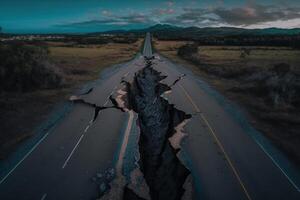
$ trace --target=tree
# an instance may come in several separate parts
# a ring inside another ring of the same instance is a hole
[[[190,44],[188,44],[181,46],[178,50],[177,55],[181,56],[182,57],[187,59],[191,57],[193,55],[198,53],[198,44],[194,43]]]
[[[241,51],[240,58],[244,59],[245,58],[247,57],[245,56],[250,56],[251,53],[251,49],[249,48],[242,48]]]

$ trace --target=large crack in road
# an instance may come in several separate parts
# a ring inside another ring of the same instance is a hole
[[[168,86],[161,83],[161,80],[165,79],[166,77],[162,75],[151,67],[151,61],[147,61],[146,67],[144,68],[135,75],[133,84],[127,83],[128,104],[138,115],[138,121],[141,131],[139,143],[140,161],[140,168],[143,173],[150,190],[151,199],[157,200],[168,199],[172,200],[181,199],[184,192],[183,186],[187,177],[190,173],[188,169],[181,163],[177,156],[179,149],[173,147],[169,139],[176,133],[175,128],[191,116],[177,109],[160,95],[172,89]],[[125,194],[124,199],[127,199]]]
[[[183,128],[191,117],[189,114],[177,109],[164,98],[162,97],[164,93],[171,92],[171,88],[186,75],[182,75],[169,86],[160,82],[167,77],[152,68],[152,59],[145,59],[145,67],[135,74],[133,82],[121,81],[125,89],[118,91],[119,95],[116,99],[110,98],[113,107],[128,112],[133,111],[139,115],[137,120],[140,131],[138,146],[139,157],[138,164],[138,168],[131,173],[137,173],[144,183],[144,187],[147,194],[142,194],[134,187],[130,187],[122,173],[122,169],[116,169],[117,173],[115,179],[108,185],[109,191],[102,191],[102,199],[139,200],[145,199],[162,200],[168,199],[173,200],[183,199],[191,190],[185,186],[190,185],[191,181],[190,171],[186,168],[177,155],[180,150],[180,144],[185,135]],[[80,98],[79,103],[89,104]],[[111,108],[109,107],[102,107],[101,109]]]

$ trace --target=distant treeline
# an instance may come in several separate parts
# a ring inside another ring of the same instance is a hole
[[[229,27],[207,27],[203,28],[195,27],[180,27],[164,24],[158,24],[151,27],[145,29],[124,31],[121,30],[117,31],[110,31],[106,33],[110,34],[121,35],[121,33],[124,35],[128,35],[133,34],[139,37],[144,37],[147,32],[149,32],[156,38],[163,40],[179,40],[194,41],[202,45],[226,45],[249,46],[280,46],[300,48],[300,29],[283,29],[277,28],[255,29],[248,29]]]
[[[139,38],[134,35],[118,35],[110,36],[92,35],[78,35],[74,36],[67,36],[63,39],[60,39],[60,41],[65,42],[74,42],[77,44],[98,44],[117,43],[125,43],[129,44],[131,43],[135,43],[138,39]]]
[[[191,36],[182,34],[169,35],[167,34],[154,34],[154,38],[155,37],[161,40],[185,40],[197,42],[200,45],[222,45],[245,46],[280,46],[287,47],[300,48],[300,35],[274,35],[262,36],[264,35],[258,36],[251,35],[247,36],[244,35],[228,36],[202,37]]]
[[[30,37],[32,35],[23,35],[21,36],[25,38],[23,39],[18,39],[18,41],[25,41],[26,43],[37,44],[49,41],[56,42],[60,42],[71,43],[79,45],[99,44],[116,43],[124,43],[128,44],[135,43],[139,38],[139,36],[133,34],[113,35],[90,34],[80,35],[63,35],[59,34],[61,35],[33,35],[35,39],[25,39]],[[1,36],[3,37],[1,38],[12,38],[20,36],[21,35],[12,35],[6,34]],[[10,43],[14,41],[15,40],[6,42],[4,43]]]

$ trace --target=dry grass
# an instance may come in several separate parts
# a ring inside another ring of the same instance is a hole
[[[260,46],[252,47],[218,46],[199,46],[199,59],[205,64],[222,64],[220,65],[229,64],[237,64],[251,66],[256,66],[254,65],[260,66],[273,65],[277,63],[284,62],[289,64],[295,68],[300,62],[300,51],[291,48],[273,47],[266,47]],[[250,55],[246,55],[245,58],[241,58],[242,48],[250,49]]]
[[[173,52],[171,53],[177,52],[177,49],[181,46],[188,43],[189,42],[183,41],[161,41],[154,39],[153,42],[155,48],[160,52]]]
[[[177,62],[185,65],[191,67],[189,68],[194,68],[192,69],[195,73],[199,70],[196,70],[197,68],[189,62],[186,61],[177,56],[177,51],[179,47],[184,45],[188,43],[189,42],[183,41],[161,41],[154,39],[153,43],[154,45],[154,47],[159,53],[175,62]]]
[[[84,81],[95,79],[98,77],[100,72],[105,68],[109,66],[127,61],[133,58],[138,51],[142,42],[140,39],[137,43],[131,44],[116,44],[116,43],[101,45],[92,45],[77,47],[68,47],[54,46],[50,47],[50,54],[51,58],[56,65],[65,73],[65,77],[68,85]]]
[[[198,58],[200,64],[194,64],[188,60],[184,60],[177,55],[178,47],[187,43],[183,41],[155,41],[155,47],[160,53],[173,61],[181,64],[187,67],[223,94],[229,99],[239,104],[249,113],[248,117],[253,126],[262,132],[277,146],[281,149],[300,167],[300,155],[299,146],[300,144],[299,125],[293,125],[293,121],[299,120],[299,109],[276,109],[266,103],[263,99],[249,93],[234,93],[231,88],[240,88],[242,80],[239,77],[225,78],[207,72],[204,68],[224,68],[237,71],[242,68],[245,69],[268,69],[278,63],[286,63],[292,66],[292,72],[296,74],[300,74],[300,50],[295,50],[290,48],[270,47],[245,47],[250,49],[250,55],[247,55],[243,58],[241,57],[242,47],[222,46],[199,46]]]
[[[29,137],[33,134],[33,129],[42,122],[47,119],[48,114],[53,110],[54,106],[58,103],[66,100],[72,92],[88,81],[94,80],[98,78],[101,71],[105,68],[115,64],[124,62],[132,59],[139,50],[142,40],[140,40],[133,44],[117,44],[93,45],[77,47],[64,47],[65,43],[49,43],[50,48],[50,58],[63,73],[65,83],[62,88],[47,90],[38,90],[33,92],[21,93],[0,93],[0,109],[1,113],[0,120],[0,128],[1,132],[0,139],[0,159],[4,159],[7,155],[15,149],[18,144]]]
[[[284,62],[290,64],[294,68],[299,68],[300,58],[300,50],[295,50],[291,48],[285,47],[267,47],[261,46],[249,47],[227,46],[199,46],[199,58],[203,64],[218,65],[236,65],[257,66],[261,66],[261,67],[273,65],[277,63]],[[178,60],[177,53],[178,48],[183,45],[189,43],[185,41],[161,41],[155,40],[155,47],[159,52],[168,57]],[[250,55],[245,56],[245,58],[241,58],[242,48],[250,49]]]

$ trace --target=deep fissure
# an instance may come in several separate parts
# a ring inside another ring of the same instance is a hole
[[[177,109],[161,96],[164,92],[171,90],[171,86],[175,85],[178,81],[182,79],[184,75],[180,76],[170,87],[160,82],[167,77],[166,76],[162,76],[161,73],[153,69],[151,59],[145,59],[146,65],[143,69],[136,73],[132,84],[123,80],[126,87],[127,93],[127,107],[138,113],[138,122],[141,131],[140,135],[139,146],[140,158],[139,162],[140,168],[149,187],[151,199],[156,200],[166,200],[164,199],[176,200],[181,199],[184,193],[183,186],[190,172],[181,162],[177,156],[179,149],[173,148],[169,140],[175,134],[175,127],[182,123],[185,120],[191,118],[191,115]],[[123,199],[141,199],[126,187]]]

